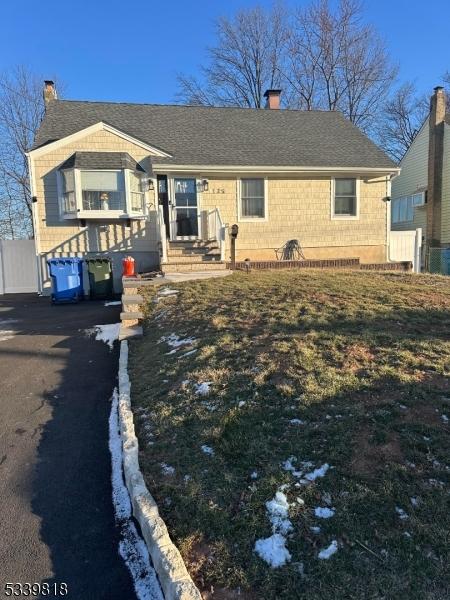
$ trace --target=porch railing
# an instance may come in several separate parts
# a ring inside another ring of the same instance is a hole
[[[225,261],[225,239],[226,227],[222,219],[219,208],[212,209],[214,210],[209,210],[207,216],[207,220],[208,240],[215,240],[218,242],[220,250],[220,257],[221,261]]]
[[[157,230],[158,242],[160,245],[160,259],[161,264],[167,263],[167,242],[166,229],[164,219],[164,215],[163,208],[161,205],[158,207],[157,220]]]

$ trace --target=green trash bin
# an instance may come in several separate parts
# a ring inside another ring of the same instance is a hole
[[[108,258],[90,258],[85,260],[87,267],[89,277],[90,291],[90,299],[109,299],[113,297],[113,280],[111,260]]]

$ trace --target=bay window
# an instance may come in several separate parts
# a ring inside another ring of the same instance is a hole
[[[128,153],[98,152],[76,152],[58,170],[58,187],[61,218],[68,219],[96,219],[143,218],[146,213],[145,191],[148,179],[143,168],[135,162]]]

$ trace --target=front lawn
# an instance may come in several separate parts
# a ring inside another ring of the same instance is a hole
[[[438,276],[348,271],[289,271],[237,273],[225,278],[179,284],[176,295],[160,295],[158,302],[148,291],[144,338],[131,344],[132,397],[141,449],[140,464],[172,537],[205,598],[254,600],[309,599],[442,599],[449,597],[450,464],[449,451],[450,383],[450,279]]]

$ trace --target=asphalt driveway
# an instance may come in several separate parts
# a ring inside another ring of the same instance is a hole
[[[118,322],[120,306],[105,307],[103,302],[84,302],[77,305],[51,306],[49,300],[31,295],[0,295],[0,597],[4,597],[5,582],[34,582],[67,583],[69,599],[135,599],[131,577],[118,553],[119,533],[115,526],[111,496],[108,421],[111,395],[116,382],[117,364],[117,347],[111,352],[107,345],[86,336],[85,330],[99,324]]]

